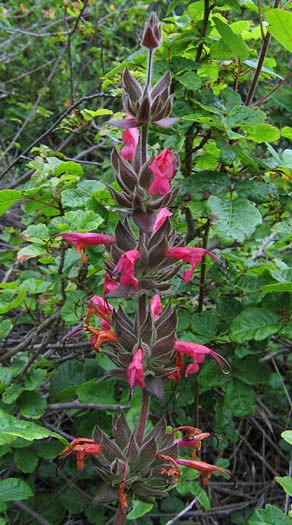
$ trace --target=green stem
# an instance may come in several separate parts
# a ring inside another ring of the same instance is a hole
[[[201,41],[198,47],[197,53],[196,56],[196,62],[200,63],[201,55],[203,50],[204,40],[206,35],[211,7],[209,3],[209,0],[205,0],[204,3],[204,14],[203,25],[201,30],[200,39]]]
[[[142,404],[140,413],[139,418],[139,420],[136,431],[136,439],[138,446],[141,446],[144,436],[144,432],[146,427],[148,416],[150,400],[150,394],[144,389],[143,388],[142,395]]]

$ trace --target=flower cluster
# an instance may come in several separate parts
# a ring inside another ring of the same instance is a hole
[[[97,503],[119,500],[120,510],[125,516],[132,496],[151,503],[153,497],[163,497],[167,488],[178,482],[181,465],[193,468],[203,473],[203,484],[206,485],[212,472],[230,473],[220,467],[203,462],[197,457],[202,441],[211,435],[192,427],[183,426],[166,433],[166,423],[162,420],[145,436],[149,396],[154,395],[159,401],[163,400],[165,381],[180,383],[185,368],[184,357],[191,358],[185,369],[185,377],[197,373],[206,356],[214,358],[224,372],[231,368],[228,361],[214,350],[202,345],[176,339],[177,309],[169,304],[163,308],[161,297],[171,288],[171,279],[179,273],[184,262],[192,266],[184,271],[183,282],[188,283],[203,257],[208,256],[221,266],[220,258],[209,250],[199,247],[186,247],[182,236],[171,228],[172,213],[169,209],[179,191],[174,182],[178,164],[178,155],[165,148],[159,154],[148,157],[147,146],[147,132],[149,124],[171,127],[177,119],[169,117],[173,105],[170,93],[171,77],[168,72],[153,88],[151,84],[152,53],[161,43],[161,28],[156,15],[152,14],[145,29],[142,43],[149,51],[149,58],[146,84],[143,88],[127,68],[122,79],[125,118],[118,121],[111,121],[109,125],[121,127],[123,146],[112,153],[112,167],[120,192],[109,184],[108,188],[117,205],[122,206],[127,216],[116,225],[114,236],[102,233],[59,233],[54,237],[73,244],[82,257],[82,264],[88,260],[84,251],[88,246],[104,245],[107,258],[105,266],[104,297],[94,295],[85,303],[87,310],[83,325],[70,332],[70,337],[84,331],[90,335],[90,341],[96,352],[104,352],[115,367],[106,374],[128,382],[130,399],[134,388],[143,390],[143,405],[136,430],[131,432],[124,414],[114,419],[112,440],[97,425],[92,439],[78,438],[60,453],[61,464],[71,455],[76,454],[78,468],[83,468],[85,455],[91,455],[98,473],[105,483],[96,496]],[[137,312],[134,318],[128,315],[121,303],[117,309],[111,303],[111,299],[137,297]],[[178,458],[181,446],[192,450],[192,459]],[[181,432],[183,436],[174,439],[175,432]]]

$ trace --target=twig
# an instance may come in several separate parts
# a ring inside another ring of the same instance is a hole
[[[42,525],[50,525],[50,523],[37,513],[20,501],[13,501],[13,504],[17,507],[23,512],[33,517],[36,521]]]
[[[127,410],[131,408],[131,405],[123,405],[105,404],[85,403],[81,403],[77,401],[72,401],[74,402],[62,403],[53,403],[48,405],[47,409],[50,410],[55,410],[78,409],[92,409],[109,410],[114,411]]]
[[[200,500],[200,495],[198,496],[196,496],[187,507],[186,507],[180,512],[172,519],[168,521],[166,525],[173,525],[173,523],[179,519],[187,514],[192,508],[195,503]]]
[[[277,234],[277,232],[272,232],[263,242],[259,249],[258,250],[250,259],[251,260],[255,260],[265,255],[265,250],[268,245],[273,241]]]
[[[264,96],[258,100],[258,101],[251,105],[251,107],[255,107],[260,105],[264,102],[276,91],[292,76],[292,72],[290,72],[286,77],[279,82],[273,89]]]
[[[23,156],[27,154],[33,147],[41,141],[54,130],[54,129],[63,119],[66,116],[74,109],[78,106],[85,101],[91,100],[95,98],[104,94],[103,92],[99,92],[94,94],[85,96],[81,98],[77,101],[72,104],[62,113],[58,117],[52,126],[51,126],[28,146],[9,166],[0,174],[0,178],[4,177],[9,171],[13,167],[17,164],[19,160],[21,160]],[[8,188],[11,189],[17,186],[19,182],[11,184]],[[21,181],[24,182],[28,180],[29,176],[24,180]]]
[[[20,135],[34,114],[36,109],[39,104],[44,93],[53,76],[54,75],[59,64],[64,55],[65,51],[66,50],[62,50],[62,51],[59,55],[47,79],[45,84],[40,91],[31,111],[30,112],[27,116],[22,125],[17,132],[9,145],[3,153],[0,159],[0,160],[3,159],[12,148]]]

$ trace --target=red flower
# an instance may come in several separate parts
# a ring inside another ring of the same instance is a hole
[[[87,326],[86,329],[88,331],[92,334],[90,338],[90,342],[96,351],[100,353],[102,351],[101,350],[99,345],[104,342],[115,342],[119,341],[114,331],[108,330],[102,330],[91,326]]]
[[[165,207],[158,212],[155,223],[153,229],[154,232],[156,232],[164,223],[167,217],[174,215]]]
[[[158,156],[154,158],[154,159],[149,167],[153,173],[154,181],[151,185],[149,189],[152,196],[158,193],[161,195],[167,194],[170,189],[170,185],[168,180],[172,178],[174,174],[174,167],[175,157],[169,149],[164,149]]]
[[[105,297],[110,291],[114,291],[118,286],[118,284],[115,280],[111,279],[108,273],[106,271],[105,276],[104,284],[104,288],[103,292]]]
[[[184,353],[188,355],[193,359],[193,363],[188,366],[185,373],[186,378],[190,374],[195,373],[199,371],[199,365],[204,361],[205,355],[210,354],[214,357],[220,366],[222,370],[226,373],[225,364],[230,370],[231,368],[227,360],[217,353],[205,346],[189,342],[181,341],[176,341],[174,347],[178,352]]]
[[[121,150],[120,153],[123,158],[128,161],[132,161],[134,157],[136,145],[137,145],[139,138],[139,131],[137,128],[133,127],[134,128],[125,129],[122,133],[122,139],[125,144]],[[130,117],[126,117],[127,119],[132,118]]]
[[[54,236],[53,238],[60,236],[65,240],[74,244],[75,249],[82,255],[81,261],[85,264],[87,257],[84,252],[83,249],[88,246],[104,244],[112,244],[116,242],[116,239],[109,235],[105,234],[87,233],[69,232],[67,233],[61,233]]]
[[[89,301],[85,301],[88,306],[88,310],[85,323],[88,324],[89,319],[90,315],[95,315],[101,318],[100,324],[104,330],[110,330],[112,325],[111,321],[111,317],[113,309],[113,306],[110,304],[103,298],[99,296],[95,295]]]
[[[117,273],[121,273],[120,283],[126,286],[130,286],[133,283],[136,288],[138,285],[138,281],[134,274],[134,262],[140,258],[140,252],[137,249],[131,250],[125,252],[120,258],[114,270],[114,274]]]
[[[184,367],[184,359],[182,354],[177,352],[175,365],[177,369],[175,372],[171,373],[167,376],[169,380],[173,380],[176,381],[177,385],[175,386],[177,387],[181,379],[183,373]]]
[[[201,260],[204,255],[210,255],[217,263],[221,264],[221,260],[211,252],[205,249],[199,248],[175,247],[177,248],[169,248],[166,253],[167,257],[173,258],[182,259],[192,265],[191,269],[184,272],[184,279],[185,283],[188,283],[196,267],[200,264]]]
[[[159,294],[155,294],[152,298],[150,304],[153,315],[155,322],[159,317],[159,316],[163,311],[160,295]]]
[[[139,348],[134,355],[132,361],[129,366],[127,371],[127,375],[130,388],[131,392],[132,391],[134,386],[140,386],[138,387],[143,388],[146,386],[143,379],[144,374],[143,361],[143,353],[141,348]]]
[[[195,469],[204,473],[203,478],[203,486],[207,486],[208,485],[208,481],[213,472],[219,472],[227,474],[229,477],[233,478],[233,475],[228,471],[223,468],[200,461],[184,459],[177,459],[176,462],[177,464],[186,466]]]
[[[85,456],[89,454],[94,455],[98,455],[102,453],[102,448],[100,444],[96,444],[92,439],[82,438],[77,438],[72,441],[70,447],[65,447],[65,449],[60,452],[58,456],[64,456],[60,460],[58,468],[61,468],[63,464],[71,455],[76,454],[77,458],[77,468],[81,470],[84,466],[84,460]]]
[[[167,434],[172,435],[177,431],[180,431],[184,433],[184,437],[178,439],[174,441],[174,444],[178,445],[179,447],[184,446],[193,448],[192,458],[197,460],[197,453],[201,448],[201,441],[206,438],[212,435],[209,433],[201,433],[200,429],[188,426],[181,426],[174,429]]]

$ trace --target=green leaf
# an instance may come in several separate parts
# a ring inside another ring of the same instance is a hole
[[[71,360],[61,364],[58,368],[58,372],[51,378],[51,383],[50,387],[52,396],[57,399],[68,396],[75,396],[76,386],[80,385],[83,379],[83,366],[79,361],[75,360]]]
[[[249,48],[245,43],[241,36],[233,32],[232,29],[219,18],[215,15],[213,18],[217,29],[223,40],[225,45],[230,49],[231,56],[239,57],[241,61],[248,58],[249,54]]]
[[[35,452],[32,449],[28,448],[19,448],[21,449],[16,449],[14,456],[17,467],[23,472],[26,473],[32,473],[36,468],[38,464],[39,459]]]
[[[54,171],[54,175],[57,176],[65,175],[71,177],[77,178],[82,178],[83,176],[83,170],[81,166],[81,165],[76,162],[72,161],[67,161],[65,162],[59,162],[57,166],[55,167]]]
[[[259,293],[267,294],[268,293],[274,293],[287,292],[292,293],[292,284],[291,282],[287,282],[285,283],[277,283],[263,286],[263,287],[258,290]]]
[[[26,296],[26,290],[23,286],[19,286],[18,291],[19,289],[19,292],[16,298],[14,300],[13,298],[15,294],[15,290],[5,290],[1,293],[0,300],[0,314],[7,312],[16,308],[22,304]],[[3,287],[0,284],[0,288]]]
[[[246,358],[241,360],[234,365],[234,370],[235,376],[239,379],[244,383],[248,385],[255,385],[268,384],[270,377],[270,372],[263,364],[259,362],[258,358],[254,356],[249,356]]]
[[[13,327],[13,322],[9,319],[5,319],[0,321],[0,339],[5,338],[8,336]]]
[[[115,403],[115,397],[114,386],[113,381],[108,380],[99,384],[96,383],[96,380],[91,380],[80,385],[77,389],[77,395],[80,402],[87,403],[99,403],[103,404],[111,403]]]
[[[50,436],[54,437],[58,439],[67,446],[68,444],[67,440],[58,434],[38,425],[36,423],[28,421],[24,421],[17,418],[8,414],[1,409],[0,410],[0,436],[11,436],[20,437],[26,440],[31,441],[37,439],[41,439],[46,438]]]
[[[62,191],[62,202],[63,206],[66,206],[72,208],[76,207],[77,208],[84,206],[92,195],[100,191],[105,189],[105,185],[98,181],[87,180],[83,180],[78,184],[76,189],[70,189]]]
[[[286,430],[281,433],[281,437],[287,442],[291,445],[292,445],[292,430]]]
[[[33,493],[31,489],[27,483],[20,479],[14,478],[7,478],[4,480],[0,481],[0,504],[7,501],[11,501],[15,500],[18,501],[32,497]]]
[[[251,387],[246,385],[239,380],[229,382],[225,396],[224,401],[225,406],[230,409],[235,417],[245,417],[252,414],[256,411],[256,392]]]
[[[214,196],[211,196],[208,200],[207,206],[214,218],[216,232],[219,238],[223,243],[230,244],[236,241],[243,241],[253,233],[257,225],[261,224],[262,220],[261,214],[253,204],[246,199],[224,200]]]
[[[292,127],[291,127],[286,126],[281,129],[281,136],[282,136],[292,141]]]
[[[280,317],[268,309],[250,306],[246,308],[232,321],[230,329],[230,336],[232,340],[239,343],[243,343],[252,339],[260,341],[274,334],[279,331],[282,325],[280,321]]]
[[[265,509],[259,509],[255,511],[255,512],[249,520],[248,525],[292,525],[292,520],[285,515],[281,510],[271,504],[267,504]]]
[[[252,108],[242,105],[236,105],[232,109],[225,119],[226,125],[231,128],[235,127],[248,126],[256,126],[263,123],[266,116],[264,112],[258,108]]]
[[[292,478],[288,476],[283,476],[285,477],[275,477],[275,479],[283,488],[288,495],[289,493],[289,496],[292,496]]]
[[[47,402],[42,396],[40,392],[33,392],[27,391],[22,394],[20,402],[20,410],[23,416],[27,418],[34,418],[38,419],[42,416],[47,406]]]
[[[95,111],[90,110],[86,109],[82,109],[84,110],[81,110],[81,114],[85,121],[88,121],[93,119],[99,116],[110,115],[114,114],[112,113],[114,112],[108,109],[99,109]]]
[[[23,247],[25,248],[20,249],[17,255],[17,260],[22,263],[31,258],[37,257],[42,254],[46,253],[46,246],[44,245],[30,245],[28,246]]]
[[[76,230],[79,232],[86,232],[96,230],[101,223],[103,222],[103,218],[92,210],[88,211],[78,210],[80,211],[70,211],[65,214],[65,218],[74,230]]]
[[[12,190],[6,189],[8,190],[1,190],[0,193],[0,213],[1,215],[7,211],[14,203],[21,199],[23,199],[23,195],[22,192],[16,190]]]
[[[29,225],[27,229],[23,231],[22,236],[23,236],[25,240],[27,240],[31,242],[39,242],[44,243],[49,240],[51,236],[47,227],[45,224],[38,224],[36,225]]]
[[[288,11],[278,8],[274,9],[270,9],[266,14],[266,18],[270,25],[268,29],[272,36],[289,51],[292,52],[292,12]]]
[[[147,503],[137,500],[133,500],[132,505],[132,509],[128,515],[127,516],[127,520],[134,520],[139,518],[143,516],[152,509],[154,504],[152,503]]]
[[[199,75],[198,75],[192,71],[188,71],[177,77],[175,78],[186,88],[190,90],[195,90],[200,88],[202,84],[202,80]]]
[[[246,126],[245,129],[248,133],[247,138],[257,143],[270,142],[278,141],[280,137],[280,133],[279,129],[269,124],[263,124],[265,123],[254,126]]]

